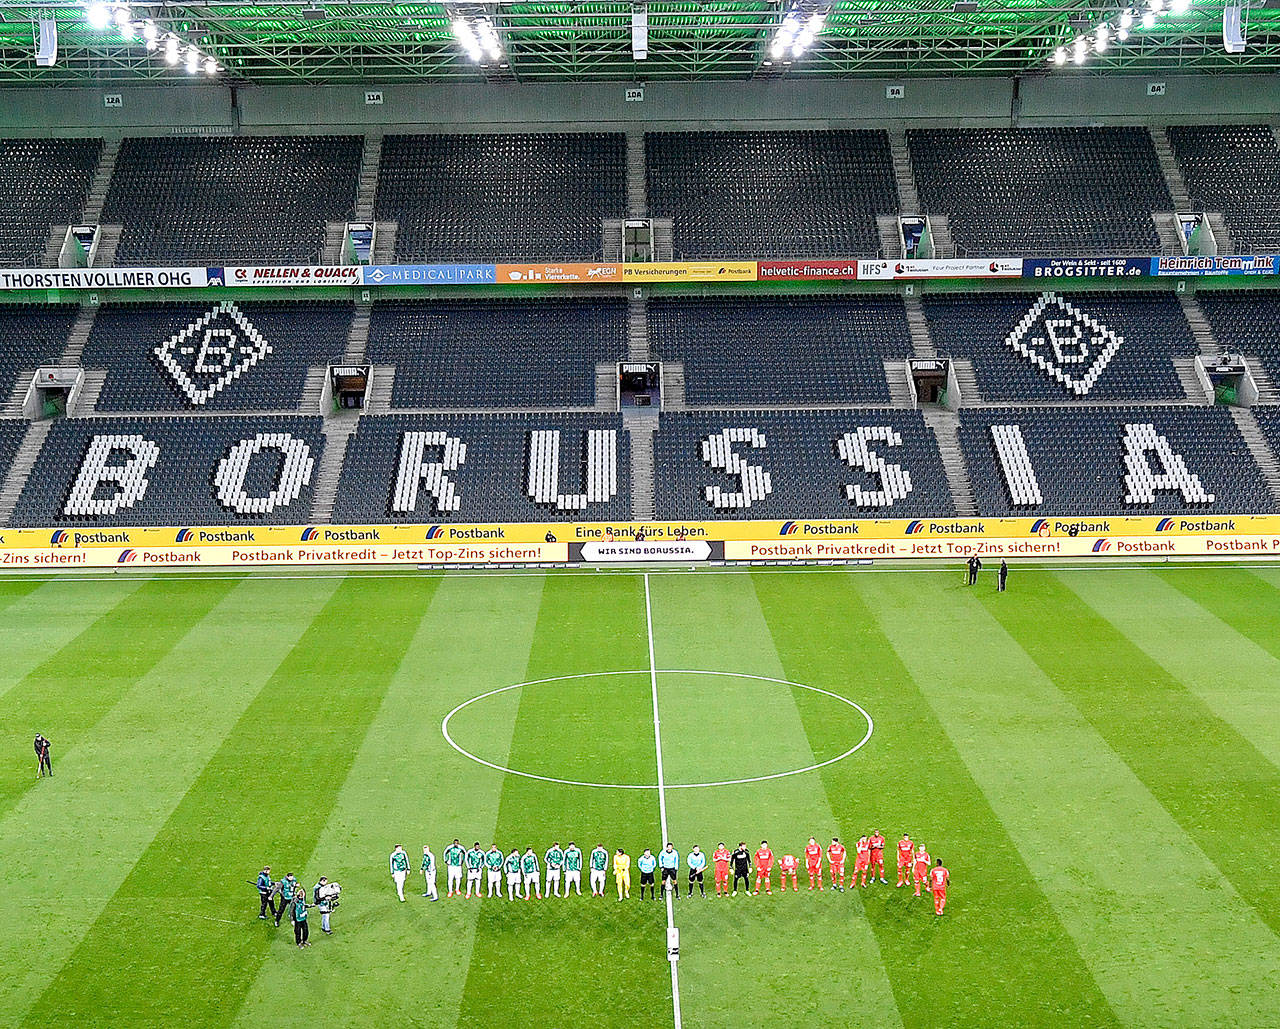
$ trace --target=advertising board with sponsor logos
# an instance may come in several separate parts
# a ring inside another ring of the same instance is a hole
[[[889,560],[958,561],[975,554],[987,559],[1041,560],[1080,559],[1230,558],[1280,556],[1280,516],[1269,515],[1215,516],[1126,516],[1087,518],[983,518],[591,523],[530,523],[139,528],[42,528],[0,529],[0,567],[11,571],[268,566],[455,566],[607,564],[695,564],[711,562],[869,562]]]

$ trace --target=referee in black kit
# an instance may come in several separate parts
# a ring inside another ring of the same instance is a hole
[[[51,748],[51,743],[42,733],[37,733],[34,739],[34,748],[37,758],[37,778],[47,775],[52,777],[51,758],[50,754]]]

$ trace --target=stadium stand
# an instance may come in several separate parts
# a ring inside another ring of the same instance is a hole
[[[7,473],[27,430],[29,423],[23,420],[13,419],[0,419],[0,483],[2,483]]]
[[[271,264],[318,264],[328,221],[345,221],[353,215],[363,144],[361,136],[246,136],[203,138],[128,138],[120,149],[104,209],[103,221],[123,226],[115,258],[116,265],[267,263]]]
[[[384,138],[375,205],[376,219],[397,221],[396,256],[399,261],[591,260],[602,249],[602,221],[626,214],[625,136],[614,133],[551,133],[545,134],[401,135]]]
[[[336,523],[394,522],[616,520],[630,517],[629,444],[618,415],[578,413],[522,414],[507,415],[395,415],[363,417],[346,453],[334,515]]]
[[[1236,251],[1247,253],[1269,253],[1280,250],[1280,149],[1269,125],[1238,126],[1218,125],[1214,126],[1173,126],[1168,129],[1168,138],[1182,172],[1193,207],[1197,210],[1222,211]]]
[[[1248,448],[1226,408],[1139,406],[1114,408],[1063,406],[1036,408],[961,409],[960,437],[981,516],[1043,513],[1057,515],[1175,514],[1200,512],[1261,513],[1273,509],[1269,491]],[[1012,470],[1007,480],[1002,465]]]
[[[66,347],[67,339],[79,309],[73,305],[16,305],[0,304],[0,403],[9,398],[23,376],[33,372],[41,365],[56,362]]]
[[[591,407],[595,399],[595,362],[620,360],[626,353],[627,305],[620,297],[584,298],[549,297],[529,300],[473,300],[399,301],[374,304],[367,353],[373,364],[396,366],[392,405],[401,408],[434,408]]]
[[[74,223],[81,217],[102,147],[101,139],[0,139],[0,263],[9,266],[30,267],[39,266],[53,225]]]
[[[686,402],[691,405],[727,405],[888,404],[890,399],[882,361],[907,357],[912,348],[903,302],[896,296],[733,297],[655,298],[648,302],[650,342],[656,358],[684,362]]]
[[[1241,353],[1259,358],[1272,383],[1280,383],[1280,291],[1227,291],[1203,290],[1195,294],[1218,342],[1227,352]]]
[[[13,513],[14,526],[72,525],[158,526],[304,523],[309,513],[324,440],[320,417],[279,416],[247,418],[162,417],[67,419],[54,423]]]
[[[198,303],[104,305],[99,311],[81,361],[86,368],[105,368],[108,373],[95,409],[106,412],[214,410],[295,410],[300,400],[308,367],[341,359],[354,309],[350,304],[333,302],[279,303],[202,302]]]
[[[887,132],[880,130],[826,130],[822,131],[646,133],[647,205],[651,217],[672,218],[676,255],[690,259],[879,256],[876,215],[897,213],[898,204]]]
[[[923,306],[937,353],[971,360],[983,400],[1003,402],[1054,401],[1077,399],[1118,401],[1179,400],[1187,399],[1173,364],[1174,357],[1193,357],[1198,347],[1175,296],[1169,293],[1044,294],[982,292],[924,297]]]
[[[868,409],[853,411],[711,411],[663,413],[656,441],[656,509],[659,519],[735,519],[947,516],[955,512],[936,442],[919,412],[890,409]]]
[[[1112,127],[1104,128],[956,129],[909,130],[907,134],[911,162],[924,210],[947,214],[958,251],[978,256],[1021,256],[1025,254],[1144,254],[1161,252],[1150,213],[1172,210],[1173,205],[1149,135],[1144,128]]]

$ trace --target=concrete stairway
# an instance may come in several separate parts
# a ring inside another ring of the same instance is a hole
[[[58,268],[62,249],[65,242],[69,226],[63,223],[62,225],[52,225],[40,263],[41,268]]]
[[[63,365],[76,365],[80,363],[83,351],[92,329],[98,308],[93,305],[82,303],[76,318],[70,330],[66,346],[61,359]]]
[[[984,402],[982,398],[975,372],[970,359],[953,359],[951,361],[960,395],[960,406],[970,407],[983,406]]]
[[[365,403],[365,412],[372,414],[385,414],[390,412],[392,403],[395,366],[372,366],[370,370],[370,381]]]
[[[311,415],[328,413],[321,410],[321,403],[326,376],[328,371],[327,366],[313,366],[308,368],[302,394],[298,408],[300,414]]]
[[[921,214],[920,203],[912,172],[905,130],[896,128],[888,133],[893,171],[901,212],[905,214]]]
[[[1153,212],[1151,217],[1160,242],[1161,254],[1175,256],[1183,256],[1183,251],[1176,214],[1169,212]]]
[[[1261,472],[1274,500],[1280,505],[1280,462],[1257,423],[1255,416],[1248,408],[1230,407],[1230,412],[1233,419]]]
[[[99,268],[115,267],[116,255],[123,231],[123,226],[114,224],[100,225],[97,247],[93,259],[93,266]]]
[[[0,417],[7,418],[23,418],[23,411],[26,395],[30,386],[32,376],[25,374],[20,376],[15,383],[9,396],[0,407]]]
[[[682,361],[662,361],[662,377],[663,407],[668,410],[681,410],[686,408],[685,387],[685,375]]]
[[[365,135],[354,213],[354,220],[360,222],[373,222],[374,205],[383,140],[382,133],[370,133]]]
[[[41,420],[30,424],[9,469],[0,485],[0,526],[11,524],[13,514],[20,496],[52,425],[52,420]]]
[[[948,215],[939,213],[929,215],[929,219],[935,258],[942,259],[953,259],[956,255],[956,248],[950,228]]]
[[[1200,405],[1208,405],[1212,404],[1212,398],[1206,395],[1204,389],[1196,372],[1194,358],[1173,358],[1173,364],[1189,403]]]
[[[328,524],[331,520],[339,485],[341,469],[350,440],[358,425],[359,416],[353,416],[328,419],[324,424],[325,446],[315,474],[315,488],[311,513],[311,522],[318,524]]]
[[[1257,404],[1280,404],[1280,391],[1270,376],[1262,361],[1255,356],[1245,356],[1258,393]]]
[[[633,131],[626,134],[627,209],[627,216],[633,218],[647,217],[646,158],[643,131]]]
[[[649,340],[647,316],[647,301],[644,291],[640,290],[638,296],[633,292],[628,301],[628,359],[633,362],[645,362],[650,360]]]
[[[342,250],[345,242],[346,226],[345,222],[327,221],[325,228],[325,235],[322,250],[319,256],[319,264],[326,266],[335,266],[342,263]]]
[[[345,363],[359,364],[364,362],[367,349],[372,307],[370,303],[358,303],[350,325],[343,359]]]
[[[903,296],[905,311],[913,349],[913,357],[921,359],[929,359],[937,356],[932,340],[927,320],[919,296]]]
[[[75,399],[73,410],[69,409],[68,414],[78,417],[92,417],[95,413],[97,404],[107,377],[107,371],[103,369],[85,369]]]
[[[99,224],[122,141],[120,138],[105,139],[100,155],[100,159],[90,185],[82,218],[83,224]]]
[[[637,521],[652,521],[655,516],[655,478],[654,437],[657,427],[657,414],[630,415],[624,420],[630,443],[631,487],[631,519]]]
[[[882,256],[889,260],[900,259],[903,255],[901,235],[897,215],[877,215],[877,230]]]
[[[1218,255],[1230,255],[1237,253],[1235,245],[1222,213],[1218,212],[1205,212],[1205,218],[1215,238]]]
[[[1154,127],[1150,131],[1154,149],[1164,178],[1174,205],[1175,211],[1191,211],[1191,203],[1185,182],[1172,150],[1166,127]]]
[[[615,362],[598,362],[595,368],[595,410],[613,412],[618,409],[618,381],[617,366]]]
[[[1216,357],[1222,355],[1222,347],[1216,339],[1210,324],[1194,293],[1185,292],[1176,294],[1182,310],[1198,346],[1200,354],[1207,357]]]
[[[882,362],[890,395],[892,407],[912,409],[916,406],[914,392],[912,385],[909,380],[904,361],[887,359]]]
[[[378,221],[376,225],[375,240],[372,255],[372,264],[395,264],[395,250],[398,233],[398,221]]]
[[[653,238],[653,260],[663,262],[669,262],[675,260],[674,245],[674,226],[672,218],[652,218]]]
[[[953,412],[936,408],[924,409],[924,419],[936,438],[957,514],[962,517],[976,517],[977,509],[972,486],[958,438],[959,417]]]

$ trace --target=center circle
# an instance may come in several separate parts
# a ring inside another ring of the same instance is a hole
[[[454,707],[442,720],[441,729],[444,738],[454,750],[476,763],[503,773],[555,784],[606,789],[641,790],[658,791],[658,783],[597,782],[546,775],[514,768],[487,760],[462,746],[451,734],[451,722],[459,713],[483,701],[530,687],[588,679],[643,677],[651,680],[658,676],[720,677],[774,685],[784,688],[805,690],[831,699],[857,712],[865,722],[865,734],[852,745],[836,756],[802,767],[749,777],[701,782],[663,783],[665,790],[695,789],[756,783],[809,773],[848,758],[868,743],[874,730],[874,723],[869,713],[857,703],[833,692],[813,686],[773,677],[736,672],[682,669],[640,670],[592,672],[550,677],[507,685],[475,696]]]

